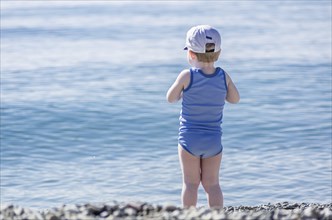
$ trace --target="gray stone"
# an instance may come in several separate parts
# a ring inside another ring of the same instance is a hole
[[[61,220],[58,216],[54,215],[51,215],[47,217],[47,219],[52,220]]]
[[[213,219],[224,220],[228,219],[227,218],[226,214],[223,212],[218,212],[220,213],[213,214]]]
[[[126,207],[124,211],[125,215],[129,216],[133,216],[137,214],[137,210],[133,208],[129,207],[127,209]]]
[[[201,216],[199,217],[203,220],[212,220],[213,218],[213,216],[211,212],[207,212]]]
[[[176,210],[178,208],[176,206],[172,205],[168,205],[164,207],[163,210],[167,212],[172,212]]]
[[[328,208],[324,208],[321,212],[322,217],[326,219],[332,219],[332,210]]]
[[[100,217],[104,218],[108,217],[111,213],[108,212],[108,211],[104,211],[100,213]]]

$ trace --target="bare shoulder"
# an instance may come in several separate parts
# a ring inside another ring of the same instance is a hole
[[[190,79],[190,70],[189,69],[185,69],[181,71],[179,75],[179,78],[184,79]]]

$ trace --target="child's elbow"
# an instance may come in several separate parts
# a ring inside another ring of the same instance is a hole
[[[180,99],[173,98],[167,98],[168,103],[175,103]]]
[[[240,96],[239,95],[235,97],[230,97],[227,99],[226,99],[229,103],[234,104],[235,104],[239,103],[240,99]]]
[[[174,100],[170,99],[172,98],[167,97],[166,99],[168,103],[174,103]]]
[[[166,95],[166,100],[170,103],[175,103],[181,99],[182,95],[180,94],[178,94],[172,91],[168,91]]]
[[[233,104],[235,104],[239,103],[240,99],[240,97],[237,97],[234,101],[233,99]]]
[[[171,96],[172,95],[167,94],[166,99],[168,103],[174,103],[178,101],[178,100]]]

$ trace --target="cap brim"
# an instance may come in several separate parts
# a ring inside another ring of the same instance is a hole
[[[188,50],[188,47],[184,47],[183,50]]]

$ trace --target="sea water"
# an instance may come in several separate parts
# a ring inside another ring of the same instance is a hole
[[[196,24],[210,24],[220,30],[222,37],[222,51],[220,60],[216,63],[230,74],[241,95],[241,101],[238,105],[226,104],[223,125],[223,141],[224,149],[220,177],[226,205],[254,205],[286,201],[295,202],[331,202],[331,1],[261,1],[165,2],[47,1],[1,1],[1,203],[9,203],[38,208],[56,207],[62,204],[121,201],[142,201],[159,204],[170,203],[180,206],[181,174],[177,153],[178,118],[181,104],[168,104],[165,98],[166,92],[181,70],[189,67],[183,47],[187,30]],[[204,190],[200,187],[198,204],[206,206]]]

